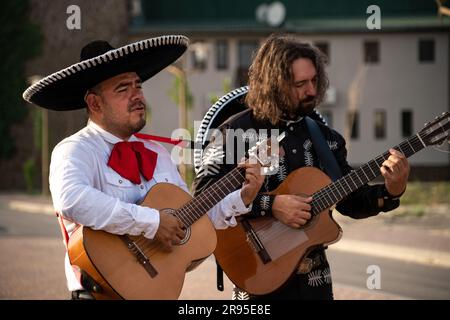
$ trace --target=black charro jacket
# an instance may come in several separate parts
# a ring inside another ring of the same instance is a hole
[[[263,137],[254,133],[266,133],[269,137],[272,129],[278,129],[279,133],[286,132],[286,136],[280,143],[280,151],[279,168],[276,174],[266,176],[265,181],[252,205],[251,213],[241,216],[247,219],[270,215],[274,197],[263,194],[277,188],[293,170],[307,166],[315,167],[325,171],[320,162],[312,144],[311,138],[304,119],[293,122],[282,121],[278,126],[274,127],[270,123],[258,121],[253,117],[252,112],[248,109],[231,117],[217,130],[222,134],[211,141],[205,149],[203,154],[202,165],[193,184],[194,195],[196,196],[235,167],[245,154],[237,154],[238,144],[245,144],[244,152],[259,139]],[[307,254],[311,261],[322,261],[311,270],[304,274],[297,272],[279,289],[269,294],[261,296],[250,295],[236,287],[233,290],[233,299],[333,299],[330,267],[325,254],[325,247],[318,247]],[[378,199],[385,195],[385,186],[381,185],[365,185],[337,204],[336,209],[341,213],[356,219],[364,218],[376,215],[382,211],[389,211],[399,206],[399,200],[385,200],[382,208],[378,207]],[[349,173],[352,169],[346,161],[347,153],[344,140],[342,136],[327,126],[317,121],[320,129],[337,161],[343,175]],[[235,131],[233,135],[227,135],[227,129],[242,130],[240,134]]]
[[[278,126],[273,126],[268,122],[257,121],[253,116],[252,111],[248,109],[233,116],[218,128],[223,136],[219,139],[212,139],[210,144],[205,148],[203,164],[193,184],[193,191],[195,196],[235,167],[244,154],[237,152],[237,145],[245,143],[245,153],[251,144],[258,138],[251,129],[255,129],[257,133],[265,131],[269,137],[272,128],[288,134],[280,143],[280,147],[284,152],[280,155],[279,170],[275,175],[268,175],[258,195],[253,203],[251,212],[246,216],[255,217],[271,215],[271,207],[273,203],[274,196],[267,196],[263,193],[276,189],[292,171],[307,166],[315,167],[325,171],[313,147],[310,135],[304,119],[294,122],[281,121]],[[365,218],[395,209],[399,206],[399,200],[384,199],[384,207],[378,207],[378,198],[382,198],[385,194],[384,183],[374,185],[365,185],[337,204],[336,209],[342,214],[357,219]],[[344,138],[334,130],[320,122],[316,121],[337,161],[343,175],[345,175],[354,169],[347,163],[347,152]],[[243,134],[227,135],[227,129],[242,129]],[[233,150],[228,150],[226,146],[234,146]],[[226,159],[233,159],[230,164]]]

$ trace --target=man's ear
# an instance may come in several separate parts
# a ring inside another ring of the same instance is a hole
[[[94,94],[89,94],[86,96],[86,100],[85,100],[89,110],[92,113],[99,113],[101,110],[100,101],[100,97]]]

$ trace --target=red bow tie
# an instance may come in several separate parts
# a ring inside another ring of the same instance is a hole
[[[108,165],[123,177],[136,184],[141,184],[140,173],[148,180],[152,178],[156,166],[157,158],[157,153],[146,148],[142,142],[136,141],[130,142],[124,141],[115,144],[110,156],[108,163]]]

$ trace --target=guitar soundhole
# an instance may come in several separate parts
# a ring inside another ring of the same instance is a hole
[[[188,242],[190,238],[191,234],[191,228],[189,227],[183,227],[184,232],[185,230],[185,235],[178,245],[182,245]],[[173,215],[178,219],[180,218],[177,216],[177,212],[175,209],[169,208],[163,209],[164,212]],[[184,222],[182,221],[181,221],[182,223]]]
[[[181,241],[179,245],[183,245],[183,244],[187,243],[187,242],[189,239],[191,235],[191,228],[189,227],[187,228],[183,228],[183,229],[185,232],[185,236]]]

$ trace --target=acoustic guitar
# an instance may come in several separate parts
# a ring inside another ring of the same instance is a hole
[[[159,183],[151,188],[140,205],[149,207],[172,214],[184,224],[185,236],[179,245],[173,246],[170,252],[160,241],[148,239],[143,236],[118,235],[81,226],[73,232],[69,239],[68,246],[68,253],[71,264],[77,266],[91,277],[102,288],[91,293],[97,299],[177,299],[182,289],[186,272],[191,271],[212,254],[216,246],[217,241],[215,229],[206,213],[230,193],[240,188],[245,180],[245,169],[235,168],[194,198],[182,189],[170,183]],[[260,162],[263,167],[267,167],[272,160],[269,152],[274,151],[270,137],[259,143],[249,152]],[[277,138],[279,142],[285,135],[281,135]]]
[[[315,248],[337,242],[342,234],[342,230],[332,217],[331,208],[351,193],[380,175],[380,168],[382,164],[391,154],[387,151],[372,160],[334,182],[323,172],[313,167],[306,167],[298,169],[289,174],[285,181],[275,190],[269,193],[273,195],[304,195],[313,197],[311,214],[312,218],[305,225],[298,229],[291,228],[272,217],[263,217],[252,219],[240,219],[236,227],[217,231],[218,242],[214,254],[220,265],[230,280],[239,288],[253,295],[262,295],[270,293],[281,287],[296,271],[303,258]],[[409,157],[421,150],[427,146],[439,144],[448,138],[450,127],[450,114],[446,112],[424,127],[419,133],[405,140],[394,148]]]

